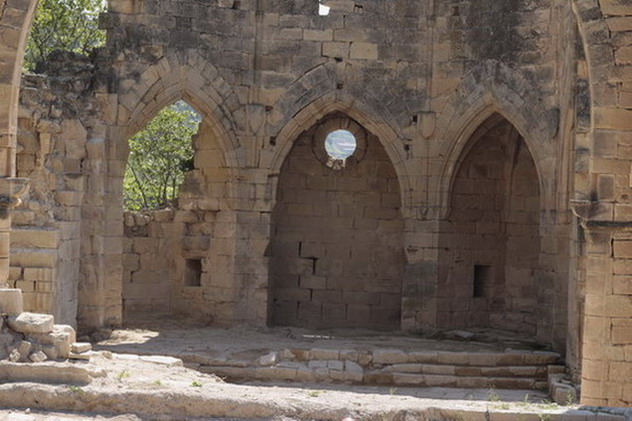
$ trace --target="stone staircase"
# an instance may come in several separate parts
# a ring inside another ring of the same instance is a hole
[[[488,352],[406,351],[395,349],[377,349],[372,351],[325,349],[287,349],[258,355],[252,351],[214,357],[205,357],[201,354],[183,353],[179,355],[188,367],[207,373],[212,373],[232,381],[284,381],[314,383],[333,383],[338,382],[362,385],[465,388],[482,388],[546,390],[548,386],[548,374],[564,373],[564,366],[560,364],[560,355],[552,352],[508,350],[504,352]]]
[[[23,293],[25,311],[53,314],[54,301],[56,272],[55,268],[58,260],[59,241],[59,232],[53,229],[39,228],[27,228],[13,227],[11,232],[10,251],[10,262],[9,287],[21,289]]]

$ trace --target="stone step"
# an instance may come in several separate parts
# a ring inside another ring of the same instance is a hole
[[[13,227],[11,232],[10,239],[10,244],[12,249],[57,249],[59,242],[59,231],[54,229],[32,228],[17,228]]]
[[[435,352],[407,352],[396,350],[357,351],[353,350],[293,349],[285,349],[249,359],[237,358],[231,355],[225,355],[213,357],[205,357],[198,354],[181,353],[181,357],[188,361],[208,365],[243,367],[249,365],[271,365],[282,362],[339,361],[350,361],[358,364],[363,367],[378,368],[383,368],[387,366],[396,366],[400,367],[422,365],[483,368],[484,367],[545,367],[558,364],[561,358],[559,354],[553,352],[529,351],[512,351],[493,353],[480,353],[433,351]]]
[[[247,357],[241,352],[211,356],[193,352],[183,352],[176,355],[190,368],[238,381],[280,381],[314,383],[332,383],[339,382],[363,385],[433,387],[468,388],[529,389],[547,389],[549,372],[564,372],[564,367],[559,365],[562,356],[554,352],[509,350],[502,352],[409,351],[390,349],[363,350],[343,349],[284,349],[275,351],[249,352]]]
[[[250,380],[304,382],[315,383],[321,382],[328,383],[341,382],[362,385],[433,387],[466,388],[532,389],[546,390],[548,386],[547,378],[487,376],[467,376],[387,372],[380,370],[364,370],[359,367],[336,366],[329,367],[311,368],[302,364],[292,365],[283,363],[277,366],[265,367],[196,366],[196,369],[204,373],[211,373],[230,380]]]

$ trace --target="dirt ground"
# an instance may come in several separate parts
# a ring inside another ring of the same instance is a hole
[[[540,421],[562,415],[564,421],[625,421],[625,413],[600,414],[594,410],[584,410],[576,406],[560,406],[548,402],[546,395],[537,391],[356,386],[337,384],[255,383],[231,384],[216,376],[184,367],[181,360],[158,355],[198,353],[208,355],[233,354],[250,350],[278,350],[288,348],[345,348],[364,349],[395,348],[404,350],[503,351],[508,348],[529,350],[530,342],[496,333],[477,332],[480,342],[460,339],[441,340],[403,335],[387,335],[377,332],[311,332],[299,329],[256,329],[252,328],[212,329],[163,320],[113,332],[110,338],[99,343],[90,360],[64,364],[54,370],[83,368],[93,374],[90,383],[66,383],[46,384],[46,378],[38,379],[38,383],[0,383],[0,409],[0,421],[114,421],[273,420],[277,421],[316,420],[340,421],[347,418],[366,421],[410,421],[424,419],[464,419],[480,421]],[[102,414],[133,414],[115,416]]]
[[[533,350],[539,348],[530,338],[510,333],[487,330],[478,330],[466,332],[448,332],[425,336],[354,329],[350,330],[311,331],[306,329],[277,327],[271,328],[237,327],[229,329],[210,328],[193,324],[187,320],[175,320],[171,317],[154,317],[150,320],[135,319],[128,322],[126,328],[113,331],[110,338],[99,342],[98,348],[118,352],[135,352],[145,354],[160,353],[166,355],[179,355],[183,353],[204,353],[210,356],[256,350],[261,352],[276,351],[287,348],[352,349],[360,351],[391,348],[410,351],[502,352],[508,349],[521,350]],[[460,334],[473,335],[466,339],[456,336]]]

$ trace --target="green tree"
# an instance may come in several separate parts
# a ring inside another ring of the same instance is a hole
[[[164,109],[139,132],[129,140],[130,152],[124,180],[124,205],[126,210],[159,209],[172,206],[178,195],[178,190],[183,181],[186,171],[192,168],[193,153],[192,140],[193,135],[197,132],[200,119],[199,115],[184,102],[179,102]]]
[[[105,10],[105,0],[40,0],[35,15],[25,55],[25,69],[29,71],[35,71],[38,64],[46,60],[53,50],[62,50],[87,55],[95,48],[105,44],[105,31],[99,30],[98,24],[99,14]]]

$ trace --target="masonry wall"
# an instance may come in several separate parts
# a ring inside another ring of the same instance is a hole
[[[443,297],[440,237],[451,210],[449,201],[455,166],[472,131],[493,112],[504,114],[524,137],[542,180],[540,200],[542,251],[535,273],[542,296],[551,297],[538,316],[537,339],[562,351],[567,337],[568,257],[568,211],[556,198],[569,188],[560,173],[566,158],[569,114],[575,52],[570,46],[574,35],[569,3],[562,0],[530,4],[518,0],[502,3],[485,0],[466,2],[437,1],[432,4],[402,1],[334,2],[329,16],[317,16],[317,2],[176,1],[110,1],[110,13],[103,21],[110,34],[107,47],[95,56],[89,80],[77,98],[92,98],[100,105],[72,108],[86,131],[85,156],[63,148],[55,149],[70,169],[79,162],[84,190],[80,202],[78,300],[78,317],[86,327],[120,323],[126,237],[121,201],[122,178],[127,156],[127,139],[163,107],[184,98],[205,117],[208,143],[198,145],[196,169],[188,176],[174,221],[173,237],[179,240],[171,265],[170,311],[195,314],[220,326],[238,323],[264,324],[268,317],[271,280],[269,260],[272,220],[282,169],[297,137],[331,112],[347,115],[378,136],[397,176],[400,189],[405,264],[401,277],[401,329],[432,329],[440,325]],[[200,272],[200,286],[184,286],[187,264]],[[511,279],[522,279],[527,263],[517,263]],[[55,171],[70,179],[57,162]],[[521,296],[506,295],[512,302],[522,300]]]
[[[136,317],[165,315],[171,313],[172,260],[167,258],[173,251],[172,242],[173,210],[168,210],[161,211],[138,213],[126,212],[124,218],[126,239],[123,250],[123,279],[122,300],[124,320],[132,320]]]
[[[451,209],[441,243],[443,251],[440,255],[440,269],[438,314],[439,326],[446,328],[463,328],[474,327],[493,328],[525,333],[536,336],[538,319],[547,310],[537,305],[547,298],[539,295],[536,271],[539,265],[541,239],[539,230],[540,210],[539,181],[537,172],[527,146],[514,127],[497,114],[487,120],[472,137],[470,147],[466,149],[452,188]]]
[[[302,326],[315,328],[352,327],[399,330],[401,321],[401,284],[405,263],[403,247],[403,221],[400,213],[401,197],[396,173],[378,138],[369,134],[365,151],[348,159],[354,162],[341,169],[330,168],[316,158],[314,149],[319,147],[313,128],[298,139],[281,170],[276,205],[274,209],[270,268],[271,286],[271,324]]]

